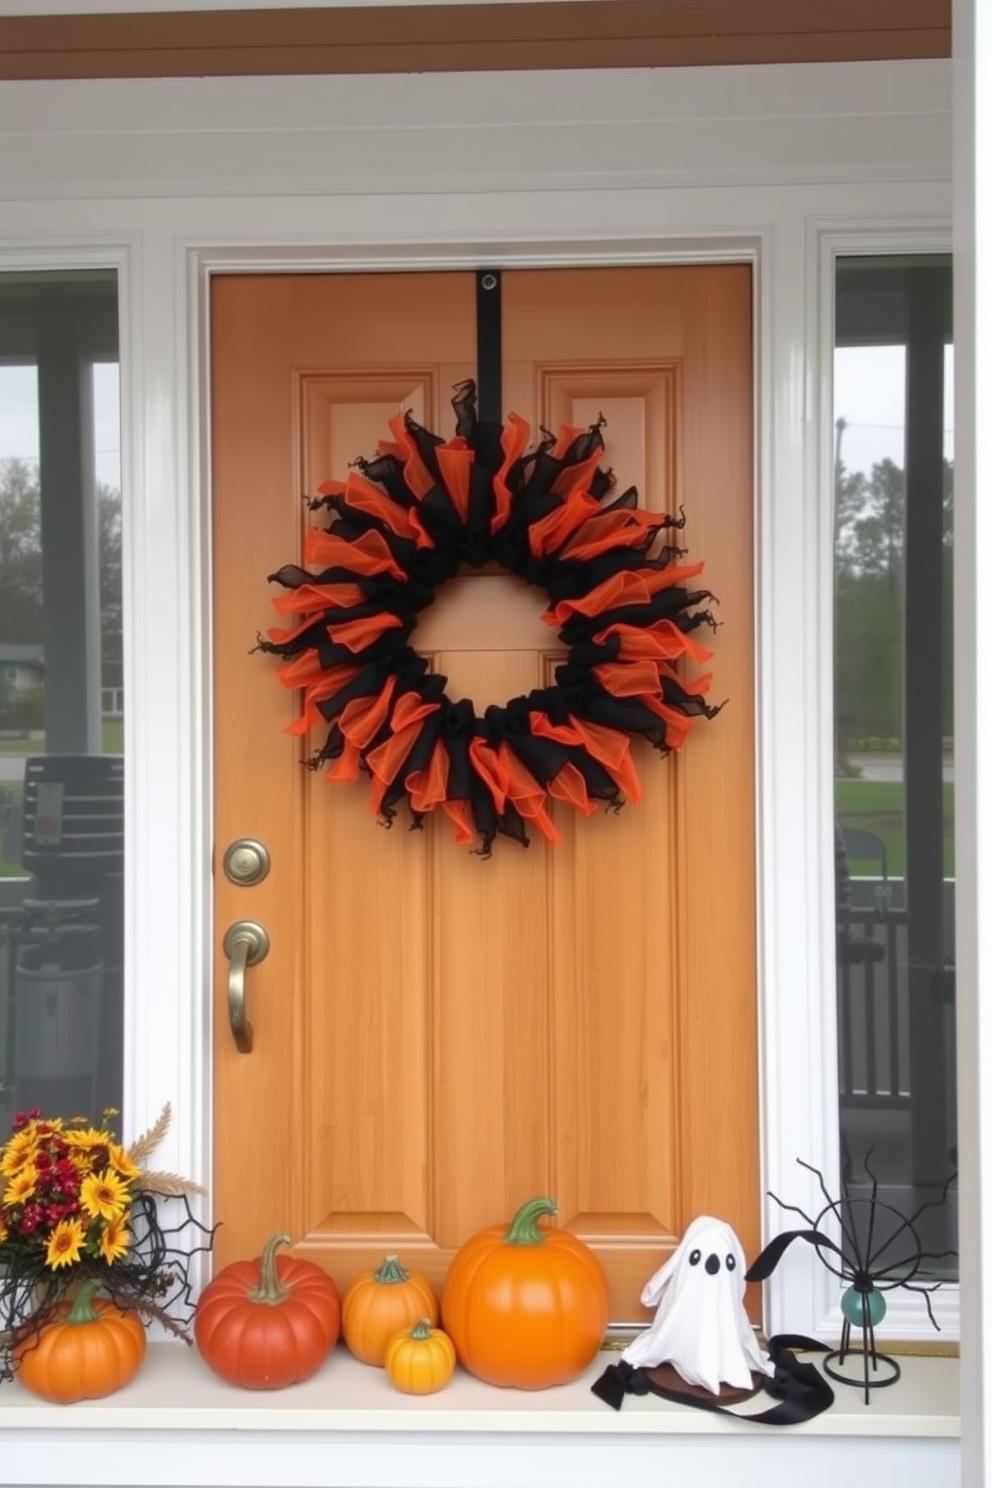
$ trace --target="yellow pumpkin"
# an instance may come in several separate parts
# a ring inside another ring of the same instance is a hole
[[[363,1362],[380,1367],[384,1364],[386,1347],[392,1337],[425,1317],[432,1325],[438,1321],[439,1304],[430,1282],[421,1274],[403,1269],[395,1255],[388,1255],[377,1270],[362,1273],[347,1287],[342,1304],[342,1335],[349,1350]]]
[[[441,1329],[433,1327],[427,1319],[421,1319],[410,1329],[394,1336],[387,1345],[385,1356],[385,1370],[392,1383],[402,1392],[419,1395],[428,1394],[444,1388],[452,1377],[456,1362],[455,1348],[450,1338]]]

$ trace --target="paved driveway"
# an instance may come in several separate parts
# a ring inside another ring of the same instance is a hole
[[[866,753],[859,753],[850,755],[850,762],[861,770],[861,779],[884,782],[901,782],[903,778],[903,762],[901,756]],[[952,760],[945,760],[943,768],[943,778],[945,782],[954,782],[954,768]]]

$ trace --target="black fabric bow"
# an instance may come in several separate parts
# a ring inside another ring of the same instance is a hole
[[[775,1372],[761,1380],[761,1389],[779,1403],[759,1413],[739,1412],[721,1404],[717,1398],[661,1386],[644,1367],[635,1367],[622,1359],[610,1365],[591,1386],[592,1392],[615,1410],[620,1410],[626,1395],[654,1395],[673,1403],[690,1406],[758,1425],[794,1425],[814,1418],[830,1407],[835,1399],[831,1386],[814,1365],[797,1359],[796,1352],[827,1352],[827,1346],[804,1335],[775,1335],[768,1342],[768,1353]]]

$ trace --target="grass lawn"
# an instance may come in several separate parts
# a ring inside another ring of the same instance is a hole
[[[25,871],[19,861],[9,861],[5,854],[5,848],[8,848],[8,832],[3,828],[7,818],[7,808],[20,801],[24,789],[20,783],[1,783],[0,788],[0,878],[25,877]]]
[[[123,718],[104,718],[102,722],[102,743],[101,752],[105,754],[123,754]],[[0,739],[0,754],[24,756],[45,753],[45,740],[43,736],[26,739]]]
[[[856,828],[874,833],[886,844],[889,877],[901,877],[905,872],[903,811],[904,783],[846,779],[840,779],[835,782],[835,808],[841,827]],[[954,873],[954,785],[946,782],[943,787],[944,821],[944,874],[950,878]],[[860,864],[853,859],[852,870],[866,872],[877,864]]]

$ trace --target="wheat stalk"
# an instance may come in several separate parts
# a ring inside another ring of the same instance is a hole
[[[171,1105],[166,1103],[159,1117],[152,1127],[127,1148],[127,1155],[135,1165],[140,1167],[164,1138],[171,1120]]]
[[[137,1191],[142,1191],[164,1197],[178,1196],[192,1194],[204,1194],[208,1191],[197,1183],[170,1172],[160,1171],[143,1171],[139,1177],[133,1180],[131,1187]]]

